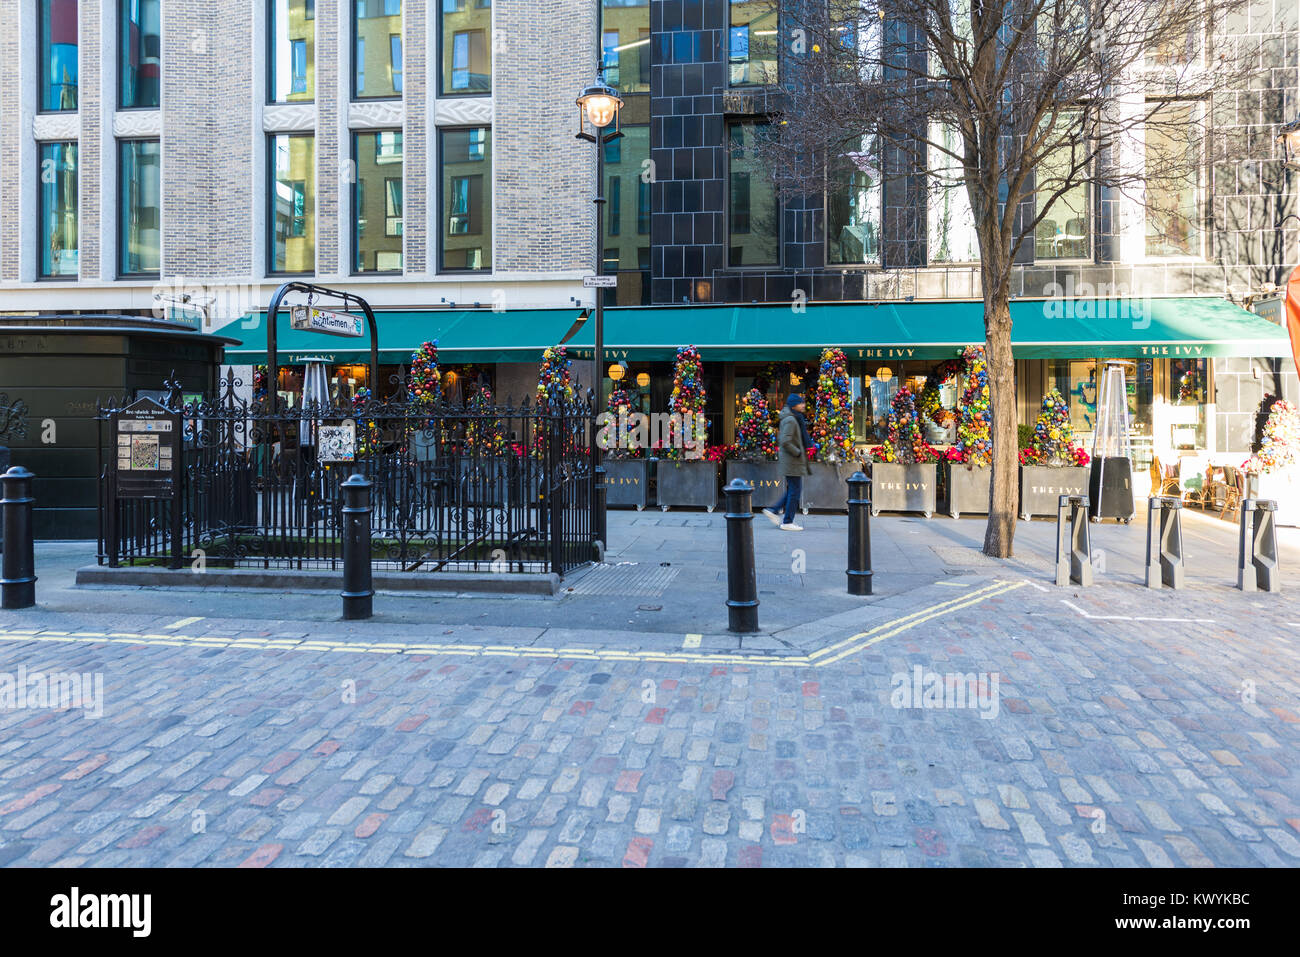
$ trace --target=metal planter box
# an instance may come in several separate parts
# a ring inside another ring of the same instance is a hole
[[[947,490],[947,511],[953,519],[959,518],[961,514],[988,514],[991,477],[991,467],[969,467],[960,463],[945,463],[945,482]]]
[[[659,460],[656,467],[657,479],[656,503],[665,511],[670,507],[702,507],[711,512],[718,504],[718,463],[699,460],[691,461]]]
[[[877,515],[883,511],[906,512],[922,512],[926,518],[931,517],[936,508],[937,467],[934,463],[918,464],[876,463],[871,464],[871,488],[872,514]]]
[[[606,507],[634,507],[639,511],[649,504],[649,461],[644,459],[624,459],[622,460],[606,460],[603,464],[605,471]]]
[[[777,461],[747,461],[735,460],[726,462],[725,473],[725,481],[727,485],[737,478],[747,482],[753,486],[752,504],[755,509],[767,507],[776,502],[784,492],[785,480],[781,474]]]
[[[846,463],[810,462],[811,474],[804,477],[801,500],[801,509],[805,514],[811,509],[847,511],[848,486],[847,478],[857,470],[855,466]]]
[[[1089,469],[1085,467],[1024,465],[1020,467],[1020,517],[1026,520],[1035,515],[1054,517],[1058,514],[1059,495],[1088,495]]]

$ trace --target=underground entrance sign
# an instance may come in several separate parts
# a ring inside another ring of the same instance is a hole
[[[290,318],[290,327],[296,330],[316,332],[339,336],[359,338],[363,335],[361,319],[352,315],[301,305],[291,307]]]
[[[181,416],[151,399],[144,398],[113,414],[111,424],[116,456],[116,498],[172,499],[176,495],[181,459]]]

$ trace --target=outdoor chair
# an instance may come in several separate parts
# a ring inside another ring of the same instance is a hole
[[[1223,502],[1219,517],[1223,518],[1229,511],[1236,512],[1240,505],[1243,489],[1243,473],[1237,468],[1230,466],[1223,466],[1224,479],[1221,484],[1223,491]]]
[[[1168,495],[1177,496],[1181,494],[1179,483],[1179,478],[1168,469],[1163,466],[1158,456],[1153,458],[1150,466],[1151,484],[1151,496],[1164,496]]]

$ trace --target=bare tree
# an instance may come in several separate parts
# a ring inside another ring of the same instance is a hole
[[[1110,245],[1102,259],[1124,259],[1134,234],[1150,248],[1199,254],[1205,222],[1198,205],[1213,163],[1271,149],[1271,138],[1234,139],[1233,96],[1241,90],[1269,96],[1259,40],[1242,38],[1250,0],[794,0],[785,4],[784,35],[789,43],[782,104],[759,147],[783,197],[834,192],[866,174],[875,177],[886,195],[880,260],[885,269],[950,258],[978,259],[993,417],[992,498],[983,551],[999,558],[1012,554],[1017,498],[1016,411],[1010,311],[1015,263],[1043,227],[1042,243],[1066,244],[1067,255],[1088,255],[1088,223],[1097,222]],[[953,218],[971,221],[978,250],[945,249]],[[1120,208],[1145,210],[1144,223],[1114,222]],[[940,241],[926,250],[927,224]],[[1124,195],[1131,203],[1100,202]]]

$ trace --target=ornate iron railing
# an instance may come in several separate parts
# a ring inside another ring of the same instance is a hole
[[[341,483],[356,471],[371,480],[373,566],[404,571],[477,570],[563,573],[593,560],[591,454],[595,421],[590,395],[568,403],[474,406],[422,402],[409,396],[396,376],[397,392],[391,398],[293,408],[249,395],[242,381],[228,372],[214,397],[182,404],[180,386],[170,382],[169,408],[180,411],[183,439],[180,479],[174,499],[121,498],[117,486],[117,461],[106,424],[126,403],[101,404],[100,564],[165,564],[169,567],[339,569],[342,565]]]

